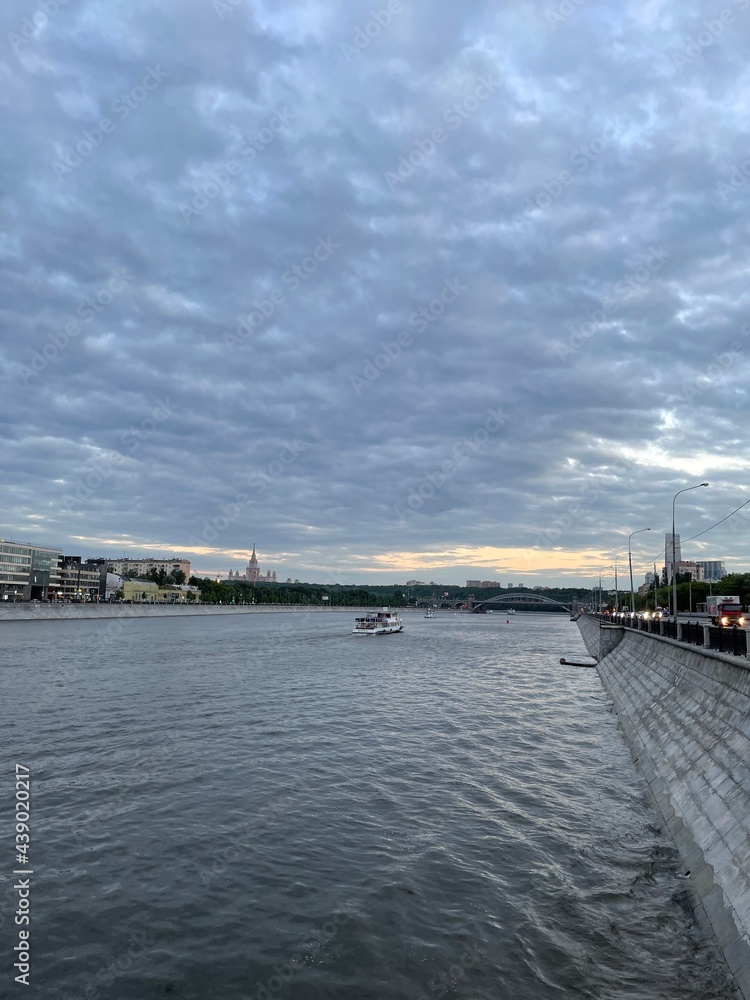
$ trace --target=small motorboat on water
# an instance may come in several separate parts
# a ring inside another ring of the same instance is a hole
[[[387,608],[383,608],[378,612],[370,612],[366,615],[355,619],[355,626],[351,634],[364,635],[377,635],[403,631],[403,623],[399,616]]]
[[[423,617],[428,618],[435,618],[436,616],[434,611],[430,609],[428,609]]]

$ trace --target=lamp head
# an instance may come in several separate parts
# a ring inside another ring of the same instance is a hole
[[[708,482],[704,482],[700,484],[700,486],[705,487],[709,486],[710,485]]]

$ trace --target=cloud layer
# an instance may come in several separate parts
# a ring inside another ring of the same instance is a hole
[[[676,491],[707,479],[711,488],[679,497],[677,527],[683,539],[702,531],[748,499],[746,429],[749,379],[748,236],[750,0],[729,2],[709,14],[699,2],[524,0],[505,12],[482,0],[450,6],[334,0],[277,5],[247,0],[182,0],[165,4],[46,0],[37,7],[9,0],[0,15],[0,101],[3,105],[2,220],[3,525],[3,536],[55,544],[82,554],[184,553],[204,572],[238,568],[255,540],[263,567],[299,579],[388,582],[416,575],[460,583],[467,575],[518,583],[587,582],[627,549],[627,535],[638,528],[638,570],[659,561]],[[748,521],[738,515],[682,548],[685,558],[724,558],[730,568],[748,569]]]

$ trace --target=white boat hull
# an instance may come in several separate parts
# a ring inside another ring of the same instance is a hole
[[[357,628],[353,629],[352,634],[359,635],[373,635],[388,634],[403,631],[403,625],[393,626],[369,628]]]
[[[355,627],[351,632],[355,635],[378,635],[389,634],[403,631],[403,624],[400,618],[385,607],[379,612],[372,612],[361,618],[355,619]]]

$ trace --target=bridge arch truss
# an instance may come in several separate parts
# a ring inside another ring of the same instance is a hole
[[[520,593],[510,593],[483,600],[473,599],[472,608],[474,612],[479,608],[489,605],[511,605],[515,607],[522,606],[555,606],[571,614],[571,608],[559,601],[538,594]]]

